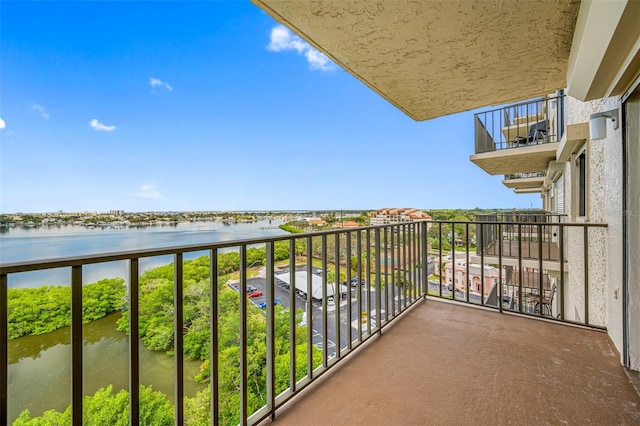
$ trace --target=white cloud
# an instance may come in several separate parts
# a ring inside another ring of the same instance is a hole
[[[48,113],[44,107],[38,104],[33,104],[31,108],[32,110],[33,111],[39,114],[45,119],[49,119],[50,117]]]
[[[156,78],[152,77],[151,76],[149,83],[149,84],[152,88],[159,87],[163,87],[167,89],[168,91],[172,91],[173,90],[172,86],[168,83]]]
[[[137,192],[132,195],[144,198],[157,199],[162,199],[162,194],[160,193],[155,185],[148,184],[144,184],[139,187]]]
[[[5,121],[1,118],[0,119],[0,129],[4,129],[6,126],[6,125]]]
[[[116,129],[116,126],[112,125],[108,126],[101,123],[96,119],[92,119],[89,123],[91,127],[97,131],[105,131],[110,132]]]
[[[270,42],[267,46],[267,50],[275,52],[289,51],[293,50],[300,54],[304,55],[308,62],[310,70],[332,71],[336,69],[335,65],[328,57],[312,47],[306,42],[291,32],[285,26],[278,25],[271,29]]]

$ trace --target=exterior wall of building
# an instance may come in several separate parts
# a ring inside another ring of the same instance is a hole
[[[443,284],[448,285],[455,286],[456,289],[461,291],[466,289],[467,276],[466,271],[466,264],[463,263],[455,265],[455,274],[453,274],[451,263],[446,263],[443,279]],[[481,283],[481,276],[479,272],[480,264],[470,264],[469,279],[471,292],[480,293],[482,288]],[[487,295],[490,291],[493,285],[497,283],[499,276],[498,270],[495,268],[485,268],[484,279],[484,294]]]
[[[607,120],[607,139],[595,141],[590,140],[586,141],[587,164],[587,194],[586,216],[580,217],[577,211],[577,194],[575,158],[565,164],[564,170],[565,186],[565,210],[571,221],[590,223],[606,223],[608,228],[590,228],[588,237],[589,323],[607,327],[610,337],[618,349],[622,352],[622,300],[620,296],[622,273],[622,125],[615,131],[611,122]],[[568,252],[568,270],[565,288],[565,301],[566,315],[567,319],[585,320],[584,299],[584,237],[583,230],[578,228],[565,229]],[[621,107],[618,97],[587,102],[581,102],[567,95],[566,110],[566,124],[588,123],[590,114]]]

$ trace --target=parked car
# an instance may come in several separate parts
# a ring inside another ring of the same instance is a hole
[[[251,293],[257,290],[257,288],[253,286],[247,286],[246,291],[247,294]]]
[[[253,298],[263,296],[263,292],[257,289],[255,289],[251,292],[247,292],[247,296],[251,298]]]
[[[266,301],[262,301],[264,302],[260,302],[257,306],[262,309],[266,309],[267,305]],[[277,297],[274,300],[274,306],[279,304],[281,303],[281,299]]]
[[[357,287],[358,279],[354,277],[354,278],[351,279],[351,287],[353,288]],[[364,279],[361,280],[361,285],[364,286],[366,285],[366,280]]]

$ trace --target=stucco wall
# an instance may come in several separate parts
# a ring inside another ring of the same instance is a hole
[[[607,119],[607,138],[599,141],[587,141],[587,214],[585,218],[577,217],[575,205],[575,187],[571,183],[575,165],[570,162],[565,163],[565,201],[570,220],[589,223],[603,223],[608,225],[606,229],[590,228],[589,233],[589,261],[588,265],[589,283],[589,323],[607,326],[610,337],[622,354],[622,299],[621,294],[622,270],[622,125],[614,131],[612,121]],[[569,257],[568,274],[568,288],[566,292],[567,310],[568,315],[575,315],[577,320],[584,320],[584,265],[582,229],[572,229],[567,232],[567,241]],[[567,124],[574,124],[588,122],[590,113],[605,111],[620,107],[620,98],[601,99],[589,102],[582,102],[567,96],[566,120]]]

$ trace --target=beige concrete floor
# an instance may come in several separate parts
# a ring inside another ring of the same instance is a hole
[[[623,369],[606,333],[462,306],[444,302],[428,300],[420,303],[384,330],[382,334],[325,375],[278,411],[274,425],[488,425],[503,424],[526,425],[640,425],[640,400]]]

